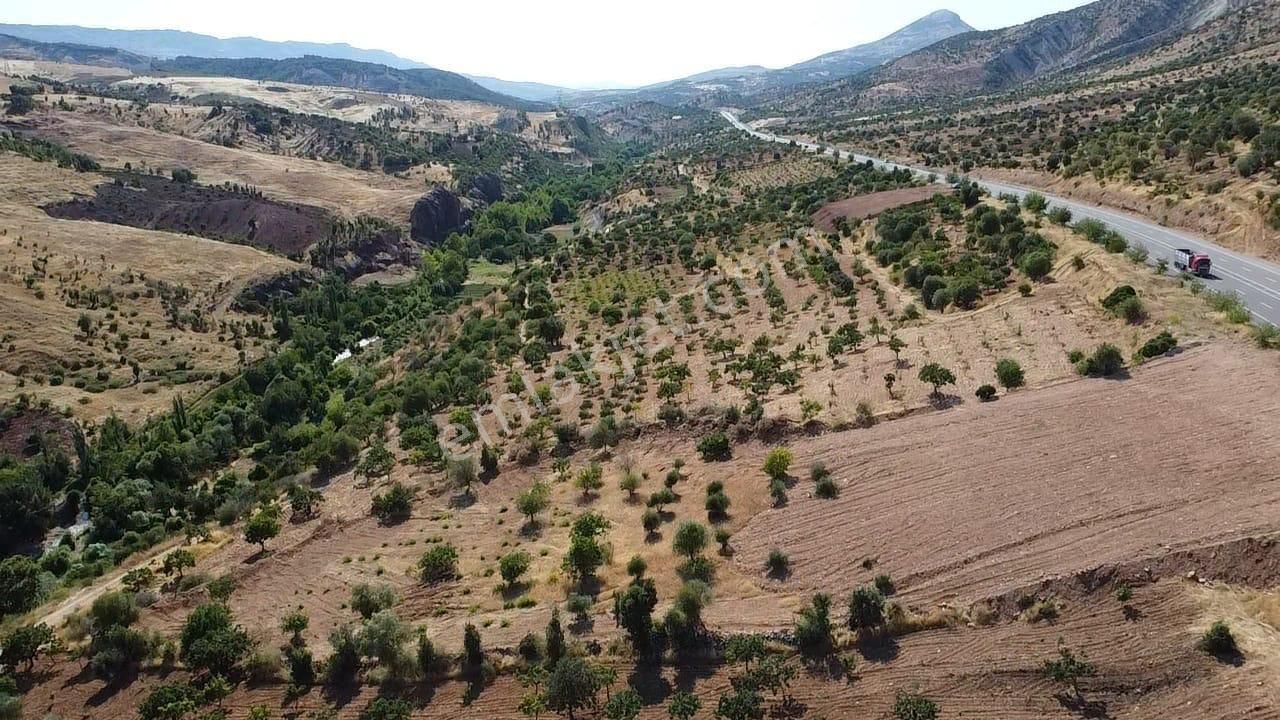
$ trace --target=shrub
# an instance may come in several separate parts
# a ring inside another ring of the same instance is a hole
[[[1142,302],[1138,297],[1130,297],[1119,303],[1112,311],[1115,316],[1123,319],[1130,324],[1135,325],[1139,325],[1145,322],[1147,315],[1145,307]]]
[[[457,575],[457,564],[458,554],[456,549],[450,544],[442,543],[435,546],[424,553],[419,560],[418,565],[421,581],[426,584],[434,584],[455,579]]]
[[[709,519],[714,522],[720,522],[727,518],[727,514],[731,503],[726,493],[719,491],[720,492],[711,493],[706,497],[705,506]]]
[[[197,175],[189,169],[180,167],[176,167],[171,170],[171,176],[174,181],[181,184],[188,184],[192,183],[197,179]]]
[[[641,519],[642,525],[647,534],[653,534],[660,527],[662,520],[660,514],[652,508],[648,508],[644,512]]]
[[[1177,346],[1177,340],[1169,331],[1164,331],[1147,341],[1138,351],[1139,356],[1145,358],[1154,358],[1165,354],[1173,349]]]
[[[718,432],[702,437],[697,446],[697,450],[704,461],[710,462],[715,461],[728,461],[731,457],[731,446],[728,437],[723,433]]]
[[[1080,357],[1075,363],[1077,372],[1081,375],[1099,377],[1106,377],[1114,375],[1124,368],[1123,356],[1117,347],[1107,342],[1098,346],[1092,355],[1085,357]]]
[[[880,574],[875,577],[874,581],[874,585],[877,591],[883,596],[887,597],[892,595],[896,592],[896,588],[889,575],[885,574]]]
[[[388,609],[396,603],[396,596],[393,586],[386,584],[373,585],[362,582],[353,586],[350,607],[364,619],[368,619],[378,612]]]
[[[873,587],[864,587],[856,589],[850,596],[848,624],[851,629],[855,630],[872,629],[883,625],[885,600],[883,595]]]
[[[839,493],[839,489],[837,484],[833,478],[829,476],[825,476],[818,480],[815,486],[815,496],[821,499],[834,499],[838,497]]]
[[[789,574],[790,568],[790,561],[788,555],[779,549],[775,548],[770,551],[766,560],[765,565],[767,573],[771,576],[781,578]]]
[[[1136,291],[1131,285],[1120,285],[1100,301],[1103,308],[1115,314],[1118,306],[1125,301],[1138,296]]]
[[[393,482],[384,493],[373,495],[371,512],[384,525],[396,524],[409,518],[412,510],[413,492],[410,488],[398,482]]]
[[[978,399],[984,402],[988,402],[995,399],[998,390],[993,386],[989,384],[985,384],[978,387],[975,394]]]
[[[898,720],[934,720],[938,717],[939,711],[938,705],[922,694],[900,691],[896,697],[893,709],[894,717]]]
[[[1025,384],[1025,376],[1023,370],[1015,360],[1009,358],[1005,358],[998,361],[995,367],[995,374],[998,381],[1001,385],[1007,389],[1013,389],[1021,387]]]
[[[1213,623],[1211,627],[1205,631],[1198,644],[1198,649],[1211,654],[1222,656],[1238,653],[1237,643],[1228,625],[1220,620]]]
[[[776,448],[767,455],[763,468],[766,474],[772,479],[785,479],[792,461],[793,456],[790,450],[786,448]]]

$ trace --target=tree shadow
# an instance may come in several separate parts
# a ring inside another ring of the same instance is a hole
[[[646,660],[642,660],[636,664],[627,679],[628,685],[639,694],[644,705],[657,705],[666,700],[672,693],[674,689],[672,683],[662,676],[662,663]]]
[[[473,506],[476,502],[476,496],[474,492],[468,491],[463,492],[451,495],[448,502],[450,508],[461,510]]]
[[[932,407],[937,410],[944,410],[962,405],[965,401],[959,395],[942,393],[930,394],[929,398],[929,402]]]
[[[519,536],[530,539],[535,539],[541,536],[543,525],[537,519],[524,522],[519,530]]]
[[[1055,697],[1062,706],[1069,711],[1083,717],[1098,720],[1104,720],[1109,718],[1108,707],[1104,701],[1094,700],[1088,700],[1081,695],[1060,692],[1055,694]]]
[[[863,658],[869,662],[885,664],[892,661],[898,657],[900,650],[898,642],[893,636],[886,633],[878,635],[863,635],[858,642],[858,648]]]
[[[805,703],[792,696],[788,695],[778,704],[769,711],[769,717],[776,718],[800,718],[805,716],[808,712],[809,706]]]
[[[1128,604],[1125,604],[1122,608],[1124,619],[1129,622],[1136,622],[1142,619],[1145,615],[1139,609]]]
[[[273,553],[269,548],[261,548],[247,557],[242,562],[242,564],[251,565],[256,563],[268,557]]]
[[[1213,652],[1210,653],[1215,660],[1221,664],[1239,667],[1244,664],[1244,656],[1237,648]]]
[[[524,581],[518,581],[510,585],[504,584],[494,590],[505,602],[511,602],[517,599],[527,591],[532,588],[532,583]]]

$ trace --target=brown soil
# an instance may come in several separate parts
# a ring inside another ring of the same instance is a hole
[[[814,227],[826,233],[834,232],[836,221],[840,218],[866,219],[898,206],[929,199],[939,192],[937,186],[929,186],[906,188],[862,195],[828,204],[819,209],[812,217]]]
[[[80,197],[44,207],[52,217],[74,220],[91,220],[154,230],[162,230],[251,245],[298,258],[312,245],[330,234],[331,222],[328,212],[316,207],[276,202],[254,194],[192,183],[180,183],[160,176],[121,172],[114,181],[99,185],[93,198]]]
[[[29,457],[33,448],[32,438],[42,437],[71,458],[75,458],[75,440],[78,430],[67,418],[45,409],[15,405],[0,408],[0,456],[8,455],[17,458]]]
[[[1280,407],[1277,357],[1212,347],[1146,366],[1131,380],[1078,380],[1031,393],[1014,393],[993,404],[975,404],[883,425],[852,438],[834,434],[795,449],[804,462],[825,462],[842,484],[838,501],[798,498],[789,507],[759,515],[741,533],[735,563],[746,569],[759,567],[772,547],[790,552],[795,573],[788,588],[844,591],[881,573],[891,573],[907,600],[919,604],[965,603],[1020,587],[1065,570],[1280,530],[1280,480],[1258,470],[1280,460],[1273,417]],[[856,560],[875,559],[874,570],[865,570]],[[759,457],[744,454],[743,465],[757,466]]]

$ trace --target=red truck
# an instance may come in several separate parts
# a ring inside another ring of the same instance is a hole
[[[1189,249],[1181,248],[1174,251],[1174,266],[1178,270],[1207,278],[1211,276],[1211,260],[1207,254],[1197,253]]]

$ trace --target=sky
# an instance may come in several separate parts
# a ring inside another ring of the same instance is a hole
[[[440,2],[436,0],[209,0],[0,0],[0,23],[69,24],[120,29],[180,29],[223,37],[247,35],[277,41],[345,42],[358,47],[380,49],[443,69],[520,81],[535,81],[575,88],[636,86],[672,79],[720,67],[740,65],[786,66],[826,52],[875,40],[937,9],[951,9],[977,29],[995,29],[1084,4],[1084,0],[791,0],[765,3],[748,0],[642,0],[624,3],[607,0],[501,0]]]

